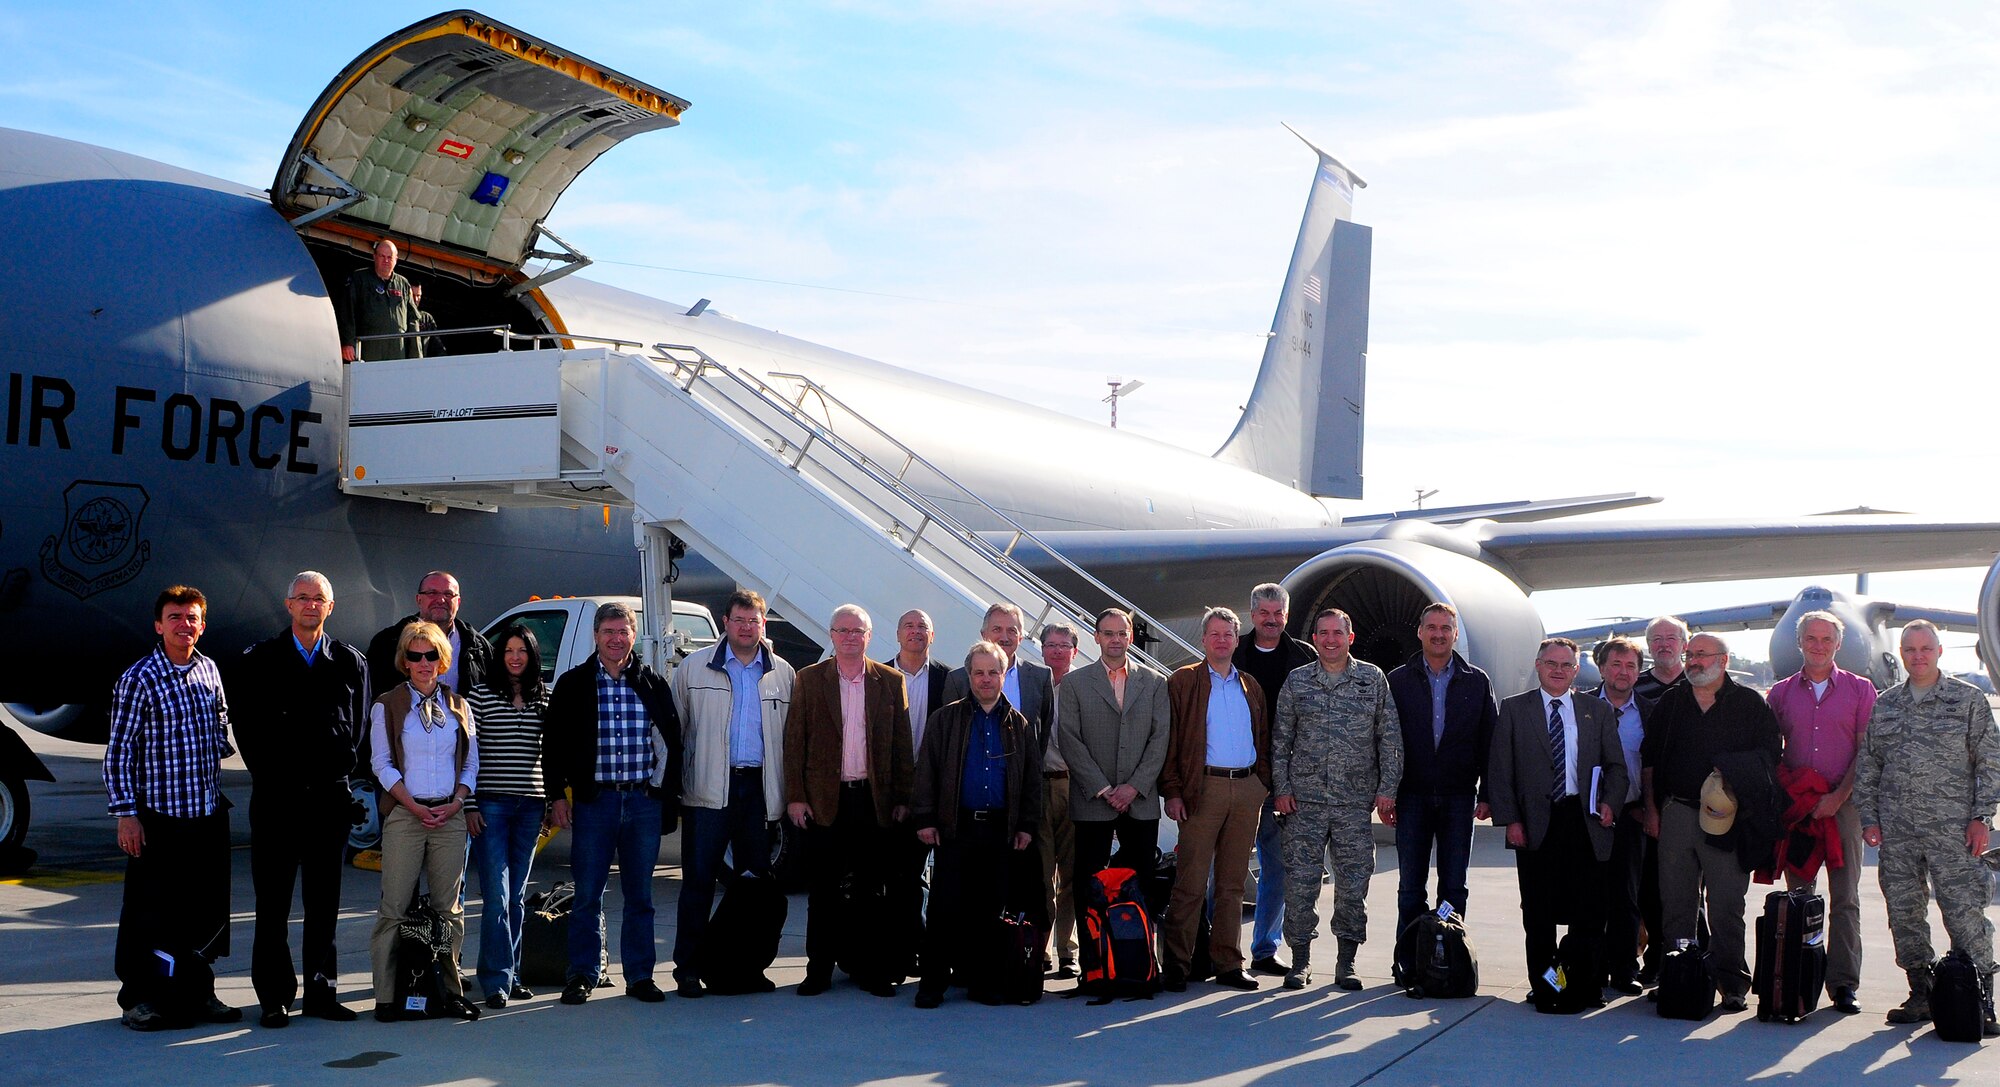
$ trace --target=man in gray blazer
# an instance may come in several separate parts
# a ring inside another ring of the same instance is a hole
[[[1098,614],[1095,633],[1100,659],[1070,672],[1059,689],[1058,731],[1060,751],[1069,768],[1070,814],[1075,830],[1075,910],[1082,917],[1081,886],[1108,865],[1115,833],[1126,861],[1139,873],[1142,887],[1153,870],[1161,808],[1157,785],[1166,759],[1171,719],[1166,676],[1128,657],[1133,623],[1129,614],[1113,607]]]
[[[1029,721],[1044,752],[1051,741],[1051,725],[1054,709],[1054,684],[1051,670],[1042,664],[1021,659],[1018,650],[1024,631],[1024,619],[1019,609],[1009,603],[995,603],[987,609],[980,638],[997,644],[1008,656],[1009,664],[1002,689],[1008,702]],[[970,696],[966,669],[962,666],[952,670],[947,678],[941,701],[929,708],[933,710]],[[947,646],[947,656],[956,651]]]
[[[1502,700],[1489,756],[1488,777],[1493,823],[1505,829],[1507,847],[1515,852],[1531,985],[1555,961],[1557,918],[1566,916],[1581,961],[1563,963],[1570,984],[1585,986],[1583,1006],[1604,1006],[1600,987],[1605,896],[1603,869],[1612,853],[1614,816],[1627,794],[1629,777],[1614,710],[1599,698],[1571,690],[1578,668],[1577,644],[1563,637],[1543,640],[1535,664],[1539,687]]]

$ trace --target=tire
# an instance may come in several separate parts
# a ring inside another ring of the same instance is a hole
[[[23,845],[30,822],[31,810],[29,794],[23,780],[12,776],[0,781],[0,855],[9,854]]]
[[[349,857],[360,851],[379,849],[381,836],[381,824],[375,789],[371,783],[356,781],[351,786],[351,795],[360,808],[350,827],[347,846]]]

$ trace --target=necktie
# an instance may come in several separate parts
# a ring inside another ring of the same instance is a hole
[[[1549,704],[1549,742],[1553,776],[1550,797],[1552,801],[1560,801],[1567,793],[1567,769],[1565,729],[1562,714],[1562,704],[1552,699]]]

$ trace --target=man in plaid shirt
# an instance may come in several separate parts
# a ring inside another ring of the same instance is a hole
[[[239,1021],[242,1012],[217,1000],[209,962],[228,953],[230,865],[227,801],[219,791],[219,760],[230,755],[227,707],[218,666],[194,648],[205,628],[206,600],[199,590],[177,584],[161,592],[154,605],[160,645],[121,675],[114,688],[104,774],[109,814],[116,818],[118,843],[129,859],[115,955],[124,1025],[136,1030]]]

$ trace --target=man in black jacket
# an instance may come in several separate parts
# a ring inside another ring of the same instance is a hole
[[[1458,616],[1452,604],[1432,602],[1419,616],[1420,652],[1388,674],[1388,684],[1398,712],[1403,740],[1404,767],[1397,798],[1396,838],[1399,858],[1398,933],[1429,906],[1427,892],[1432,851],[1435,844],[1439,898],[1464,916],[1467,906],[1469,860],[1474,820],[1489,818],[1484,778],[1497,711],[1489,676],[1457,654]]]
[[[370,701],[367,667],[360,651],[327,635],[324,628],[335,604],[330,582],[317,571],[296,574],[284,600],[291,624],[273,637],[254,644],[228,663],[223,675],[238,745],[253,780],[250,809],[251,865],[257,912],[251,970],[264,1028],[283,1028],[299,988],[287,936],[295,880],[301,882],[304,909],[302,963],[306,979],[303,1014],[346,1022],[357,1015],[337,1002],[335,933],[345,844],[353,818],[349,776],[357,771]]]
[[[652,978],[657,959],[654,930],[653,879],[665,817],[678,818],[682,732],[666,679],[632,656],[637,630],[632,610],[612,602],[599,607],[594,618],[595,654],[559,677],[548,704],[544,740],[544,769],[555,825],[572,830],[571,865],[575,887],[568,939],[569,972],[561,1003],[582,1005],[599,983],[603,899],[614,854],[619,865],[624,903],[621,925],[621,959],[627,994],[648,1003],[664,1002],[665,995]]]
[[[485,636],[458,619],[460,588],[457,579],[446,571],[432,571],[422,576],[417,591],[417,613],[404,617],[375,635],[368,646],[367,661],[371,683],[371,700],[402,681],[396,663],[397,644],[404,626],[419,619],[430,621],[446,632],[451,643],[452,668],[438,680],[463,696],[482,684],[490,673],[495,652]]]
[[[1276,700],[1285,680],[1294,669],[1318,662],[1317,654],[1309,644],[1287,635],[1289,594],[1282,586],[1267,582],[1252,589],[1250,605],[1250,636],[1241,640],[1232,659],[1232,665],[1255,679],[1265,695],[1266,721],[1275,721]],[[1262,812],[1256,841],[1257,887],[1251,938],[1251,971],[1280,976],[1287,974],[1290,967],[1276,958],[1284,917],[1284,866],[1277,815],[1268,797]]]

